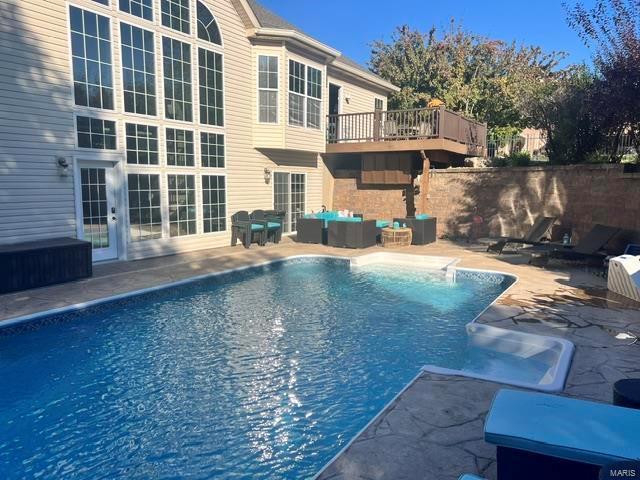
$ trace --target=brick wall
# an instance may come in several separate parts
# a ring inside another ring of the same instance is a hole
[[[617,226],[624,229],[640,231],[640,174],[624,174],[621,165],[578,165],[514,168],[461,168],[430,171],[430,182],[427,212],[438,217],[438,236],[495,236],[524,234],[538,215],[558,216],[560,225],[572,228],[576,240],[596,223]],[[336,209],[347,208],[365,213],[367,218],[389,218],[407,213],[401,188],[368,188],[357,184],[355,172],[338,172],[334,182],[333,205]],[[483,223],[472,227],[474,216],[482,217]]]
[[[362,185],[359,181],[359,171],[338,170],[334,173],[332,209],[337,210],[347,209],[357,213],[363,213],[365,219],[391,219],[395,217],[404,217],[406,213],[406,206],[403,194],[405,189],[397,186],[375,185]]]

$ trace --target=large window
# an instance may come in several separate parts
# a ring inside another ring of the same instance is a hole
[[[225,177],[218,175],[202,175],[202,193],[203,215],[203,233],[226,231],[226,211],[225,188]]]
[[[289,60],[289,124],[296,126],[304,126],[317,129],[321,129],[322,107],[322,71],[293,60]]]
[[[305,74],[306,72],[304,64],[291,60],[289,62],[289,124],[296,126],[304,126],[305,118],[304,113],[305,91]]]
[[[209,125],[224,126],[223,113],[223,76],[222,55],[218,53],[199,48],[198,52],[199,68],[200,123]]]
[[[225,154],[224,135],[215,133],[201,132],[201,163],[202,167],[215,168],[224,168],[225,164]]]
[[[121,11],[125,12],[144,19],[152,21],[153,19],[153,0],[119,0],[119,7]]]
[[[165,115],[168,119],[192,122],[192,99],[190,45],[168,37],[163,37],[163,57],[165,108]]]
[[[126,112],[149,115],[156,115],[156,101],[154,36],[152,32],[121,22],[121,40],[124,96],[124,107]]]
[[[158,238],[162,237],[162,225],[160,197],[160,186],[159,175],[155,174],[128,174],[128,181],[129,216],[130,232],[130,241],[135,242]]]
[[[190,0],[161,0],[161,13],[162,25],[187,34],[190,34],[190,17],[189,4]]]
[[[195,165],[194,158],[194,136],[193,131],[170,128],[166,128],[166,145],[167,165],[172,166],[183,166],[192,167]]]
[[[221,45],[222,42],[219,28],[215,19],[206,6],[201,2],[197,0],[197,32],[198,38],[216,44]]]
[[[158,127],[145,125],[127,123],[125,128],[126,132],[127,164],[154,165],[159,165],[158,142]]]
[[[322,72],[319,70],[312,67],[307,67],[307,126],[310,128],[321,129],[321,110],[322,88]]]
[[[83,148],[87,148],[107,150],[116,150],[116,128],[115,121],[99,119],[81,116],[76,116],[77,139],[78,147]]]
[[[114,106],[113,78],[112,69],[110,20],[105,17],[70,5],[70,21],[75,105],[112,110]]]
[[[168,181],[169,224],[170,237],[190,235],[196,233],[195,175],[182,175],[168,174]]]
[[[259,121],[265,123],[278,123],[278,56],[270,56],[260,55],[258,58],[258,78],[259,100]]]

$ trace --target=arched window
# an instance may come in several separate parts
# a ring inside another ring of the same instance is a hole
[[[222,44],[220,30],[214,17],[205,5],[201,1],[197,1],[197,6],[198,38],[212,43],[220,45]]]

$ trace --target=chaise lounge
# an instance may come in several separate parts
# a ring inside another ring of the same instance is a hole
[[[561,244],[554,243],[542,244],[536,246],[525,248],[520,250],[521,253],[527,254],[531,257],[529,263],[536,257],[538,257],[538,263],[545,264],[551,258],[563,260],[587,262],[596,265],[602,264],[607,255],[606,252],[601,251],[610,240],[621,231],[619,228],[597,224],[574,246],[565,246]]]
[[[552,395],[504,389],[496,394],[486,421],[484,432],[485,441],[497,446],[497,480],[564,480],[568,479],[597,480],[602,466],[615,462],[640,459],[640,410]]]
[[[537,218],[530,228],[526,235],[522,237],[504,237],[496,238],[494,243],[488,246],[487,252],[492,252],[502,254],[503,250],[507,244],[512,243],[531,245],[539,245],[543,239],[557,220],[557,217],[546,217],[542,216]]]

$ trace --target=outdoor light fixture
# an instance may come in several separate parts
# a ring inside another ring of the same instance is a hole
[[[56,159],[56,163],[58,170],[60,176],[68,176],[69,172],[69,166],[70,166],[68,161],[67,158],[61,156],[57,156]]]
[[[266,184],[269,184],[271,180],[272,173],[270,169],[265,167],[264,170],[264,179]]]

